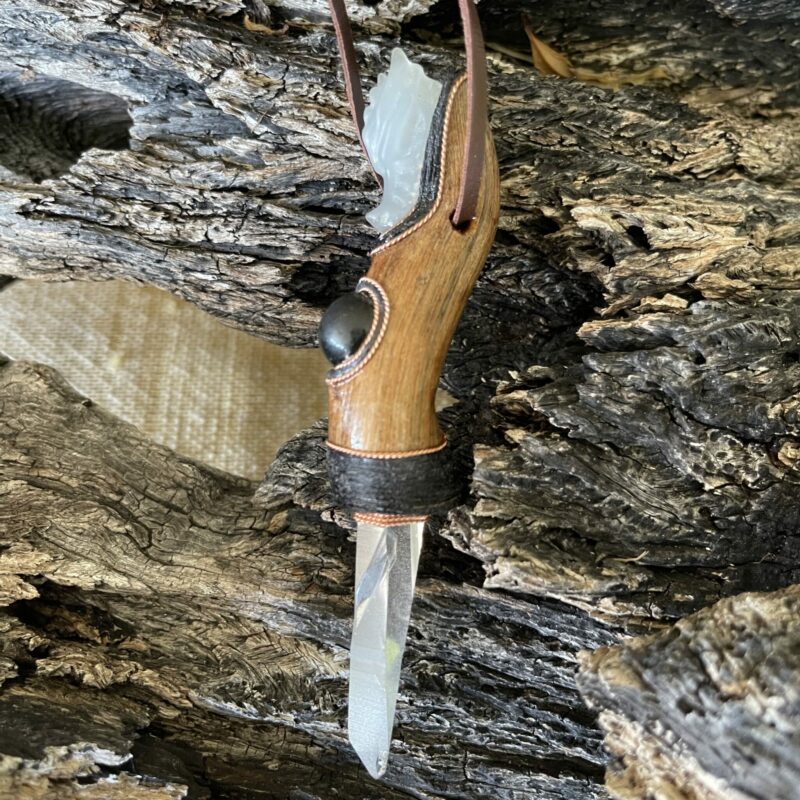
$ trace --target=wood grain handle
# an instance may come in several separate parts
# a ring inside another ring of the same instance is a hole
[[[499,182],[497,162],[490,131],[486,133],[483,177],[475,218],[461,229],[454,226],[450,218],[457,201],[464,159],[468,101],[466,80],[462,76],[451,87],[442,124],[438,190],[430,207],[416,222],[373,250],[371,268],[357,288],[369,296],[373,305],[372,326],[359,350],[329,373],[329,441],[332,477],[351,508],[369,513],[416,514],[426,501],[423,496],[409,505],[402,500],[424,489],[423,485],[412,487],[413,477],[425,473],[433,485],[436,470],[446,469],[445,440],[434,411],[435,395],[444,360],[458,321],[493,242],[499,214]],[[396,498],[390,505],[370,498],[367,484],[383,482]],[[436,508],[454,498],[438,501],[432,496],[431,501]],[[375,480],[371,482],[364,477],[366,469]]]

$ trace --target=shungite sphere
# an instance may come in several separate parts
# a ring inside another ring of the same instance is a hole
[[[344,295],[333,302],[324,314],[320,324],[319,339],[322,351],[330,363],[336,366],[354,354],[366,338],[373,320],[373,305],[367,296],[357,292]]]

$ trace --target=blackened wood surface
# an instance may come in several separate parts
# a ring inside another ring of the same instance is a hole
[[[550,602],[529,602],[471,586],[469,560],[430,541],[422,565],[404,669],[393,760],[383,783],[370,780],[346,741],[346,674],[352,598],[354,544],[331,521],[324,476],[324,429],[312,430],[285,450],[255,497],[256,485],[175,456],[73,392],[50,369],[11,362],[0,368],[0,647],[0,798],[76,797],[78,782],[91,784],[98,798],[121,770],[128,797],[180,797],[177,785],[191,787],[189,797],[264,798],[537,797],[568,800],[604,798],[601,738],[575,687],[578,650],[611,643],[613,633],[581,612]],[[301,485],[302,474],[320,482],[315,489]],[[157,779],[155,786],[141,787],[137,775]]]
[[[713,607],[681,621],[665,632],[587,655],[582,663],[581,688],[600,713],[606,744],[613,757],[608,771],[608,786],[618,798],[675,797],[708,800],[791,800],[797,797],[800,778],[800,693],[800,588],[795,587],[771,594],[750,593],[722,601]]]
[[[0,62],[9,66],[9,85],[37,75],[54,75],[127,102],[133,119],[129,152],[89,152],[65,176],[38,186],[8,179],[0,211],[4,271],[55,279],[124,276],[168,288],[249,331],[288,344],[312,343],[320,310],[364,271],[373,238],[360,215],[377,197],[346,111],[330,32],[313,26],[280,38],[245,31],[237,17],[219,19],[191,13],[179,4],[148,12],[126,4],[95,1],[54,5],[15,3],[0,8]],[[464,391],[507,364],[523,367],[553,348],[559,352],[599,301],[595,275],[602,277],[611,258],[626,262],[610,275],[621,285],[623,272],[641,271],[642,248],[625,236],[609,242],[584,215],[608,200],[613,212],[626,213],[635,202],[642,213],[675,211],[651,259],[655,261],[671,245],[684,247],[681,222],[710,206],[712,224],[719,210],[729,232],[749,244],[742,193],[750,189],[776,229],[793,217],[790,207],[772,214],[783,198],[761,183],[781,183],[796,166],[797,126],[794,116],[773,117],[796,100],[796,81],[777,66],[779,48],[798,39],[791,29],[781,29],[767,46],[772,58],[754,52],[751,37],[728,22],[740,70],[733,77],[711,70],[717,29],[698,39],[669,39],[684,64],[669,81],[616,93],[575,83],[539,78],[525,65],[500,58],[492,63],[493,119],[504,187],[503,216],[498,243],[451,359],[450,380]],[[367,77],[384,66],[389,42],[359,36]],[[411,46],[429,67],[449,67],[460,59],[458,48]],[[731,101],[731,92],[778,82],[780,87]],[[536,18],[545,26],[566,26],[561,10],[548,21],[541,8]],[[696,208],[681,202],[712,181]],[[619,58],[622,43],[605,48],[605,64]],[[51,148],[61,154],[65,142],[54,137]],[[584,202],[588,207],[580,218],[571,210]],[[654,43],[642,34],[638,51]],[[6,131],[0,149],[14,147]],[[622,194],[621,208],[610,202]]]

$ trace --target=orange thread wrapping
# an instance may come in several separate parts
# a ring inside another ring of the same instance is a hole
[[[384,459],[396,459],[407,458],[439,452],[447,446],[447,441],[445,438],[441,443],[433,447],[410,451],[388,452],[374,452],[362,451],[350,448],[327,441],[327,446],[332,449],[347,454],[365,458]]]
[[[359,284],[366,284],[381,297],[384,307],[382,317],[380,321],[381,327],[376,340],[369,345],[369,349],[356,369],[340,374],[335,377],[326,379],[326,383],[330,386],[338,386],[349,381],[361,372],[377,350],[384,336],[388,323],[390,311],[390,304],[387,296],[382,286],[375,280],[368,278],[362,278]],[[348,364],[353,363],[363,355],[357,350],[356,353],[340,365],[338,369],[347,369]],[[369,343],[381,315],[377,313],[365,341]]]
[[[403,516],[379,514],[355,513],[353,516],[356,522],[377,525],[386,527],[424,522],[427,520],[427,516]]]

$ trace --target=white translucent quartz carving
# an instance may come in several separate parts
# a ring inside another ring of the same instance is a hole
[[[367,220],[382,234],[399,223],[413,211],[419,196],[421,177],[427,142],[434,114],[442,89],[442,83],[426,76],[421,66],[410,61],[401,49],[393,48],[389,72],[379,75],[376,86],[369,92],[369,105],[365,108],[363,135],[364,143],[375,171],[383,178],[384,188],[381,203],[366,215]]]

